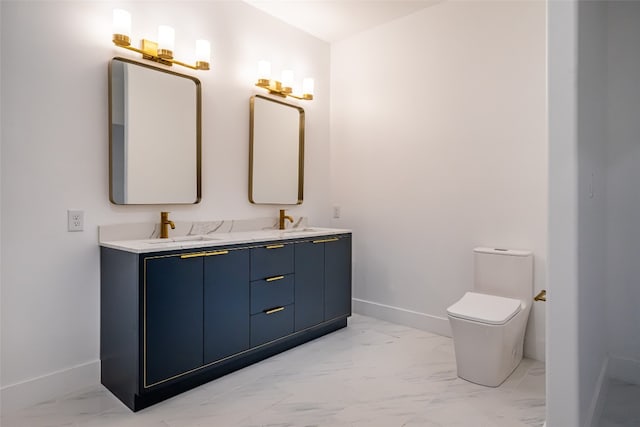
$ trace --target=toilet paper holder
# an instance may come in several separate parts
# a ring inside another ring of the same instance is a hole
[[[546,296],[546,290],[542,290],[534,297],[534,301],[540,301],[545,302],[547,301]]]

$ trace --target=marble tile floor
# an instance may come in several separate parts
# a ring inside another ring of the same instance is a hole
[[[609,383],[602,413],[598,427],[636,427],[640,426],[640,386],[612,379]]]
[[[2,414],[1,427],[93,426],[112,427],[193,427],[197,426],[234,427],[424,427],[498,427],[543,426],[545,414],[545,365],[526,358],[511,376],[498,388],[482,387],[457,378],[452,339],[435,334],[355,314],[349,321],[348,327],[218,379],[134,414],[100,385],[70,395],[9,414]]]

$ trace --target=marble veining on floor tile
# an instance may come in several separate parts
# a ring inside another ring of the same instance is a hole
[[[545,415],[544,363],[525,359],[511,376],[499,388],[489,388],[467,382],[457,377],[452,339],[363,316],[353,315],[348,327],[218,379],[134,414],[100,385],[87,390],[10,414],[2,414],[2,427],[94,426],[115,427],[181,427],[204,426],[227,427],[450,427],[499,427],[542,426]]]

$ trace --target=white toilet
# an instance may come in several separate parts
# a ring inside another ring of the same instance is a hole
[[[471,382],[487,386],[497,387],[513,372],[522,359],[524,335],[533,297],[533,254],[528,251],[486,248],[475,248],[474,253],[474,292],[468,292],[458,301],[449,307],[447,311],[453,334],[458,376]]]

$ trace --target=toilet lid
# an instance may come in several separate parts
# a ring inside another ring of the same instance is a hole
[[[521,304],[520,300],[492,295],[482,294],[471,292],[467,292],[462,298],[447,309],[448,314],[454,317],[460,318],[483,323],[496,325],[500,325],[505,323],[513,317],[520,309]]]

